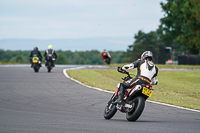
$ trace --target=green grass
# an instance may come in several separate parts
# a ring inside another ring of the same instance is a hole
[[[159,71],[158,76],[158,80],[159,82],[157,86],[153,86],[154,90],[152,96],[149,100],[166,103],[183,107],[200,110],[200,71]],[[115,70],[67,70],[68,75],[73,78],[87,85],[100,88],[105,90],[114,91],[116,87],[117,83],[118,83],[122,82],[121,78],[125,77],[127,75],[119,73]],[[136,74],[136,70],[131,70],[130,73],[132,74]]]
[[[111,91],[114,91],[117,84],[117,83],[121,82],[120,77],[123,75],[114,70],[67,70],[68,75],[73,78],[85,84],[93,87],[97,87],[103,89]]]

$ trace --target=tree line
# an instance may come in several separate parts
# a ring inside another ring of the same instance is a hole
[[[92,64],[97,64],[101,65],[106,63],[101,59],[101,52],[96,50],[86,51],[74,51],[76,52],[69,51],[65,51],[59,50],[57,51],[56,52],[57,56],[56,64],[83,64],[87,65]],[[31,51],[14,51],[6,50],[8,51],[2,50],[0,50],[0,62],[3,63],[16,63],[29,64],[30,55]],[[110,55],[111,53],[112,58],[111,62],[115,64],[124,62],[124,58],[121,56],[126,52],[124,51],[109,51]],[[44,64],[44,56],[43,56],[45,51],[41,51],[41,53],[43,57],[42,61]]]
[[[161,2],[160,4],[162,9],[164,13],[164,17],[160,19],[160,24],[158,28],[154,31],[148,32],[150,33],[145,33],[141,30],[134,36],[135,40],[133,44],[128,47],[127,51],[124,55],[124,57],[126,57],[125,61],[128,62],[138,59],[143,51],[149,50],[153,52],[154,56],[154,61],[155,63],[164,64],[167,59],[171,58],[168,52],[167,54],[165,50],[166,47],[171,47],[173,52],[174,53],[178,53],[173,57],[176,61],[178,54],[183,54],[199,55],[200,53],[200,1],[198,0],[166,0],[166,2]]]
[[[166,47],[171,47],[173,52],[177,54],[172,56],[176,61],[178,54],[190,54],[195,55],[200,55],[200,4],[199,0],[167,0],[160,3],[162,9],[164,13],[164,17],[160,19],[160,24],[155,31],[150,31],[149,33],[145,33],[141,30],[137,31],[139,32],[134,35],[135,40],[132,45],[128,46],[127,51],[109,51],[112,57],[111,63],[117,63],[132,62],[138,59],[144,51],[152,51],[154,55],[154,62],[158,64],[164,64],[167,59],[171,58],[170,54],[166,52]],[[88,51],[77,51],[73,52],[69,51],[62,51],[57,51],[58,57],[57,64],[104,64],[100,57],[100,52],[96,50]],[[30,51],[6,51],[0,50],[0,62],[11,62],[28,63]]]

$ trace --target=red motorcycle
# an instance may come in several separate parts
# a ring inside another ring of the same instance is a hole
[[[145,106],[145,102],[148,97],[151,97],[152,93],[152,89],[153,90],[151,85],[145,85],[143,84],[134,86],[134,87],[126,89],[124,94],[122,103],[121,105],[115,104],[114,104],[118,97],[118,93],[119,83],[116,88],[116,90],[107,104],[104,111],[104,118],[106,119],[110,119],[114,116],[117,111],[118,110],[123,113],[126,113],[126,119],[129,121],[135,121],[139,118],[143,111]],[[130,80],[132,78],[129,73],[130,72],[124,71],[119,71],[119,69],[117,70],[122,73],[129,75],[127,77],[123,78],[122,79],[126,81]]]
[[[103,52],[101,56],[104,61],[105,62],[109,65],[111,61],[111,59],[106,52]]]

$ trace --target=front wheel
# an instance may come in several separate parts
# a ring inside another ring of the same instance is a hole
[[[113,105],[112,102],[115,97],[114,93],[113,95],[105,108],[104,113],[104,118],[108,120],[112,118],[115,114],[117,111],[116,105]]]
[[[117,111],[116,105],[110,104],[109,104],[105,107],[104,114],[104,118],[108,120],[112,118],[115,114]]]
[[[145,99],[143,97],[139,96],[137,97],[132,100],[132,105],[131,103],[132,107],[133,108],[129,109],[129,110],[126,114],[126,119],[129,121],[135,121],[139,118],[143,111],[145,106]]]

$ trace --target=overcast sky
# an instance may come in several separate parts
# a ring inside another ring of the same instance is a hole
[[[166,0],[0,0],[0,39],[16,38],[31,39],[43,39],[41,40],[50,39],[71,38],[76,39],[81,38],[104,37],[132,37],[140,30],[146,32],[155,31],[160,23],[159,20],[163,17],[163,13],[159,2]]]

